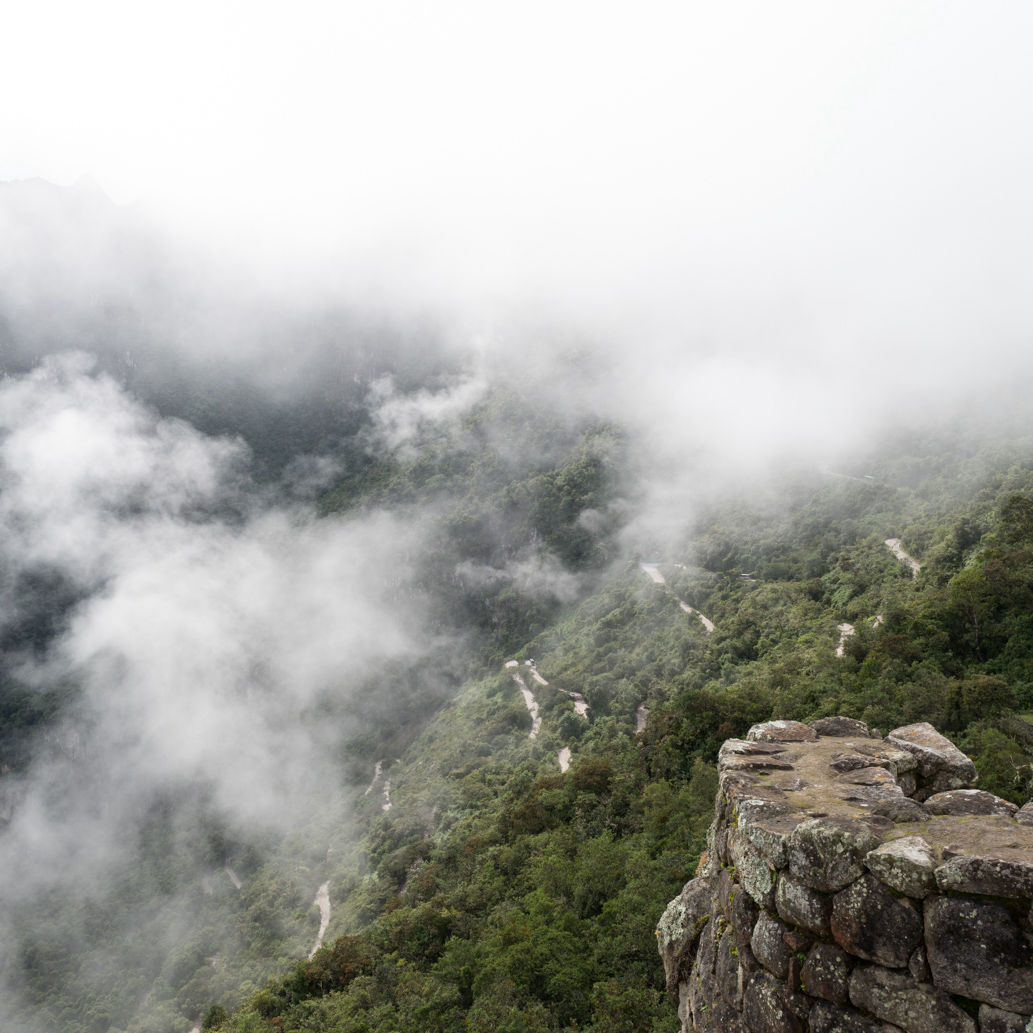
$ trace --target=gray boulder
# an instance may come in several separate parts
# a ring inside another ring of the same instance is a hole
[[[676,992],[678,983],[688,979],[691,971],[701,933],[710,920],[711,904],[711,886],[704,878],[697,878],[686,884],[680,895],[669,904],[657,927],[658,948],[664,965],[668,991]]]
[[[898,892],[913,898],[922,899],[936,888],[934,873],[937,863],[931,847],[920,835],[906,837],[883,844],[865,856],[865,864],[881,881]]]
[[[994,902],[941,897],[925,902],[925,938],[933,981],[938,988],[1005,1010],[1028,1015],[1033,1012],[1033,941],[1017,924],[1005,907]]]
[[[1014,815],[1018,809],[1016,805],[991,793],[976,789],[957,789],[934,794],[926,799],[924,805],[929,813],[935,815]]]
[[[887,817],[895,824],[902,824],[929,821],[929,815],[919,803],[907,795],[903,795],[898,798],[889,798],[877,801],[871,806],[874,814]]]
[[[984,1004],[980,1006],[978,1016],[980,1033],[1026,1033],[1030,1017],[1017,1014],[992,1007]]]
[[[763,907],[774,910],[774,873],[765,859],[740,830],[731,829],[728,836],[728,852],[730,861],[737,869],[739,882],[754,901]]]
[[[974,764],[963,752],[925,721],[894,729],[887,737],[888,743],[912,754],[917,759],[919,785],[916,795],[921,799],[934,794],[948,790],[973,787],[977,779]]]
[[[843,950],[831,944],[817,943],[811,949],[802,968],[801,981],[803,991],[810,996],[817,997],[839,1005],[846,1005],[849,1001],[849,978],[852,962]]]
[[[777,869],[784,868],[787,862],[789,838],[796,827],[805,820],[804,815],[776,815],[769,810],[766,814],[751,814],[740,808],[738,818],[739,829],[771,867]]]
[[[1023,899],[1033,897],[1033,851],[1013,849],[1001,849],[996,856],[973,856],[961,854],[951,857],[935,871],[937,885],[944,892],[958,891],[983,895]]]
[[[813,742],[817,740],[818,734],[814,729],[800,722],[788,720],[776,720],[762,723],[752,726],[747,734],[747,740],[778,743],[793,742]]]
[[[906,974],[872,965],[858,965],[851,974],[849,991],[851,1002],[856,1006],[911,1033],[976,1033],[976,1022],[943,992],[926,984],[917,984]]]
[[[803,1033],[806,1029],[805,1020],[810,1006],[806,997],[789,989],[787,985],[764,971],[751,978],[744,994],[743,1003],[743,1014],[747,1025],[753,1033]]]
[[[830,937],[830,921],[832,902],[830,897],[823,895],[787,875],[783,874],[778,880],[775,896],[776,909],[780,917],[785,921],[819,937]]]
[[[868,874],[834,896],[831,920],[831,931],[837,943],[850,954],[890,968],[903,968],[907,965],[912,953],[921,941],[923,926],[916,908],[909,901],[895,897],[889,889],[873,876]]]
[[[762,911],[755,926],[751,940],[752,952],[758,961],[771,973],[784,981],[788,978],[790,951],[783,938],[787,928],[783,923],[766,912]]]
[[[789,839],[788,852],[788,868],[793,877],[811,888],[824,892],[832,892],[840,890],[865,872],[864,857],[879,845],[879,841],[860,820],[843,817],[827,817],[808,820],[796,827]]]
[[[837,1007],[819,1000],[812,1007],[809,1018],[809,1033],[899,1033],[899,1027],[891,1026],[861,1014],[853,1009]]]

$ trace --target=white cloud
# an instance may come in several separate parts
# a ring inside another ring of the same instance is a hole
[[[519,594],[529,599],[557,601],[564,603],[574,602],[582,588],[582,579],[564,567],[562,563],[553,556],[536,552],[514,559],[501,568],[466,560],[457,565],[455,573],[467,586],[494,586],[501,583],[509,585]]]
[[[64,762],[42,753],[0,846],[9,869],[30,880],[55,873],[70,836],[88,841],[75,877],[120,849],[121,826],[149,794],[171,786],[210,785],[214,805],[232,821],[266,828],[296,820],[336,762],[332,749],[348,728],[350,708],[367,677],[386,661],[417,657],[426,645],[421,614],[398,557],[416,549],[420,528],[380,513],[353,520],[318,520],[303,509],[256,508],[240,492],[245,449],[239,441],[206,437],[184,423],[159,418],[75,357],[53,359],[32,375],[0,382],[0,551],[8,587],[33,568],[56,569],[78,585],[84,596],[43,659],[25,659],[21,676],[44,687],[71,680],[83,693],[55,742],[77,742],[75,750],[57,749]],[[325,704],[336,714],[332,726],[313,716]],[[71,774],[57,798],[48,787]],[[78,829],[77,808],[88,828]]]
[[[370,392],[372,419],[375,435],[390,450],[402,449],[405,454],[412,453],[412,446],[422,432],[452,424],[484,396],[489,386],[482,376],[465,376],[438,390],[421,389],[411,393],[399,394],[391,377],[384,377],[373,383]]]

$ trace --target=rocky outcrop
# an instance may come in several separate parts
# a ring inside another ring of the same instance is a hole
[[[1033,813],[976,788],[973,762],[927,723],[905,726],[880,739],[861,722],[836,716],[808,724],[780,720],[752,727],[745,740],[727,740],[719,755],[719,788],[706,853],[697,876],[667,908],[657,931],[669,992],[677,1001],[683,1032],[753,1033],[1033,1033]]]

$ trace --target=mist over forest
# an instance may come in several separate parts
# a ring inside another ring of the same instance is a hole
[[[1009,394],[1016,366],[985,369],[960,384],[897,377],[893,369],[836,355],[671,346],[595,337],[561,322],[472,337],[440,311],[371,309],[342,299],[278,297],[201,253],[196,257],[93,189],[28,182],[3,185],[3,222],[26,243],[0,280],[3,568],[3,966],[11,1029],[178,1030],[220,999],[231,1005],[305,951],[311,898],[324,875],[352,881],[365,865],[369,787],[406,749],[464,681],[482,675],[635,562],[675,559],[718,571],[704,544],[685,538],[694,520],[744,494],[772,528],[789,520],[792,490],[816,479],[862,482],[872,457],[961,448],[969,456],[995,440],[1027,440],[1028,422]],[[442,809],[418,806],[429,835]]]
[[[656,918],[697,865],[712,799],[716,748],[756,720],[845,713],[878,727],[929,719],[973,754],[986,788],[1020,802],[1033,790],[1033,424],[1027,397],[1032,367],[1029,14],[1003,5],[745,5],[724,11],[651,3],[636,17],[605,4],[491,14],[464,2],[367,12],[304,3],[289,25],[273,8],[186,4],[175,18],[107,0],[96,10],[25,11],[0,47],[0,93],[26,98],[0,118],[11,152],[0,161],[0,1027],[19,1033],[491,1030],[670,1031],[678,1026],[651,938]]]

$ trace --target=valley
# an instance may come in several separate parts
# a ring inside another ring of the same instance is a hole
[[[979,479],[980,457],[970,463],[980,487],[967,510],[946,497],[942,518],[923,508],[906,522],[930,559],[916,572],[884,544],[885,498],[872,500],[869,485],[822,487],[783,500],[779,524],[762,515],[735,541],[737,562],[729,568],[700,565],[713,534],[727,535],[732,522],[719,510],[698,526],[698,546],[664,578],[658,566],[630,561],[607,572],[595,589],[496,669],[465,685],[393,768],[394,809],[370,828],[371,859],[388,910],[366,927],[351,927],[342,984],[319,990],[305,967],[255,997],[223,1030],[300,1028],[301,1015],[318,1015],[322,1029],[368,1028],[373,1013],[446,1031],[457,1021],[487,1031],[505,1015],[525,1029],[676,1029],[675,1009],[665,1000],[653,960],[654,894],[677,890],[696,865],[713,800],[715,752],[720,740],[776,715],[800,720],[844,711],[883,728],[926,715],[966,743],[991,791],[1020,801],[1033,783],[1033,728],[1017,717],[1025,674],[966,651],[966,613],[955,605],[955,571],[983,569],[1007,541],[1019,588],[1033,557],[1007,527],[1027,510],[1014,490],[1033,483],[1033,463]],[[800,532],[821,513],[834,513],[839,535],[816,578],[812,551],[819,540]],[[985,520],[963,557],[949,549],[959,519]],[[672,603],[689,596],[712,616],[713,631]],[[906,519],[914,493],[894,488],[894,513]],[[944,628],[954,644],[946,648],[929,628]],[[386,965],[402,983],[384,982]]]
[[[888,486],[881,498],[863,482],[806,483],[744,515],[741,499],[698,516],[692,545],[670,564],[625,560],[594,573],[582,598],[540,614],[538,633],[492,669],[489,658],[413,730],[407,745],[388,747],[394,708],[370,720],[364,748],[369,759],[323,816],[292,833],[295,846],[267,851],[260,861],[226,858],[205,907],[237,923],[276,887],[297,886],[264,914],[275,923],[283,905],[296,908],[296,932],[273,941],[301,960],[266,964],[266,989],[237,992],[245,970],[235,958],[248,939],[200,947],[194,981],[213,997],[196,1016],[163,1019],[150,992],[127,1032],[186,1033],[192,1025],[229,1032],[302,1029],[316,1017],[324,1030],[384,1029],[413,1023],[418,1000],[421,1028],[448,1030],[461,1013],[469,1028],[488,1030],[498,1007],[531,1030],[561,1023],[602,1030],[635,1001],[630,1028],[672,1029],[651,927],[697,862],[710,812],[718,741],[772,715],[814,719],[834,709],[881,727],[922,717],[953,731],[974,755],[985,785],[1017,802],[1030,790],[1033,731],[1015,714],[1028,706],[1033,670],[1017,646],[1028,639],[1013,599],[1033,590],[1033,541],[1025,538],[1026,491],[1033,497],[1033,454],[1018,446],[983,476],[985,453],[972,451],[973,491],[966,503],[952,486],[936,512],[927,505],[939,489],[935,475],[921,488],[922,506],[914,487]],[[921,546],[928,561],[919,567],[900,539],[884,540],[888,512]],[[976,595],[964,582],[996,569],[1006,554],[1010,579]],[[952,545],[959,520],[980,529],[960,552]],[[321,856],[317,864],[295,860],[298,849]],[[978,645],[970,612],[980,606]],[[189,1000],[170,982],[171,999]]]
[[[779,445],[748,419],[744,399],[696,418],[674,386],[669,410],[606,383],[618,355],[549,342],[517,377],[522,358],[458,342],[454,327],[333,307],[296,309],[249,297],[209,308],[144,254],[157,294],[133,319],[118,286],[103,305],[71,291],[60,306],[38,286],[15,298],[0,285],[0,511],[5,576],[0,579],[0,898],[0,1024],[19,1033],[455,1033],[674,1033],[678,1026],[655,947],[656,921],[698,867],[712,814],[720,744],[769,719],[811,722],[839,713],[883,731],[927,720],[973,758],[983,789],[1020,804],[1033,785],[1033,429],[1022,406],[1005,420],[994,396],[909,412],[907,426],[872,421],[844,438],[834,459]],[[156,311],[194,312],[200,341],[240,325],[255,353],[189,351]]]
[[[0,67],[8,103],[0,175],[0,1033],[1033,1033],[1033,864],[976,850],[1022,851],[1033,786],[1033,299],[1031,290],[1033,7],[1021,4],[425,4],[219,4],[17,4],[5,20]],[[828,879],[847,814],[854,825],[849,871]]]

